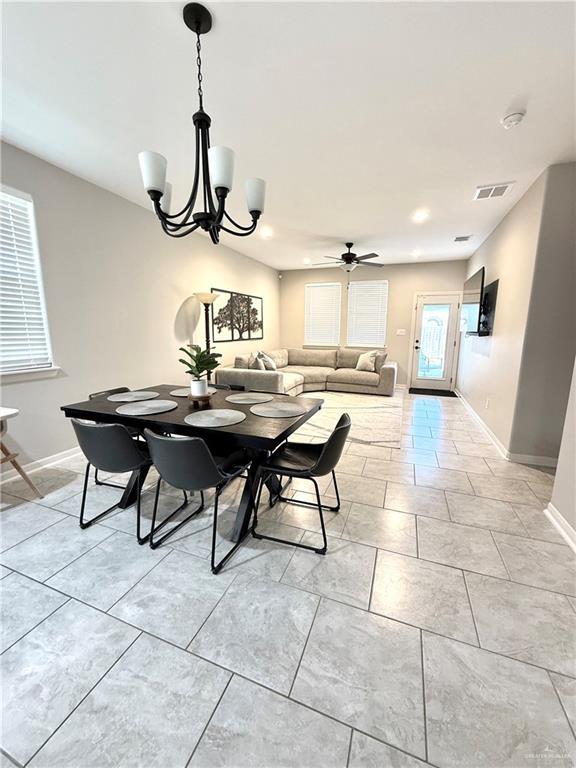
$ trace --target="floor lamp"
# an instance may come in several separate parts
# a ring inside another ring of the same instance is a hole
[[[219,294],[209,292],[211,293],[195,293],[194,296],[204,305],[205,317],[205,349],[210,350],[210,305],[218,298]],[[210,370],[207,374],[207,380],[211,382],[211,373]]]

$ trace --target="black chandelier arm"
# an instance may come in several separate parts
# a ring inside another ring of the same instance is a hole
[[[229,215],[227,211],[225,211],[224,216],[231,224],[240,230],[249,231],[254,231],[255,225],[255,221],[258,220],[253,220],[252,224],[248,226],[244,226],[239,224]]]
[[[165,233],[169,236],[175,238],[179,238],[184,237],[190,234],[198,229],[200,225],[197,223],[192,225],[184,231],[179,232],[177,231],[170,231],[166,226],[164,222],[162,222],[162,228]]]
[[[183,208],[177,213],[173,214],[169,214],[162,210],[162,220],[174,220],[186,214],[183,220],[179,222],[173,222],[181,226],[187,224],[193,211],[196,201],[198,189],[199,179],[200,129],[196,124],[195,129],[195,162],[194,179],[191,191],[188,200]]]
[[[237,236],[244,237],[249,235],[253,233],[257,226],[257,220],[255,220],[250,228],[246,229],[245,231],[239,232],[228,228],[221,224],[220,229],[232,235]]]

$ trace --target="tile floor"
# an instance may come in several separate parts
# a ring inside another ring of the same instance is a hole
[[[249,540],[219,576],[209,574],[210,510],[193,521],[157,551],[135,544],[133,510],[117,512],[84,532],[77,525],[83,463],[77,459],[34,474],[45,498],[35,501],[19,480],[4,483],[0,535],[2,718],[0,766],[36,766],[46,768],[210,768],[340,767],[365,768],[576,766],[576,557],[543,513],[554,481],[550,471],[507,463],[457,399],[413,396],[395,397],[394,412],[381,408],[381,431],[373,398],[353,397],[352,412],[360,418],[337,473],[343,501],[340,513],[326,515],[330,550],[325,557],[266,541]],[[318,516],[302,508],[281,505],[261,513],[262,526],[292,541],[319,542]],[[115,503],[120,490],[91,486],[89,500],[90,514]],[[231,488],[223,511],[223,531],[233,515],[237,488]],[[178,503],[174,489],[163,487],[162,513]],[[332,406],[317,424],[320,431],[329,431],[338,409]],[[290,492],[305,500],[309,487],[295,482]],[[332,504],[334,491],[327,477],[320,490]],[[147,492],[143,514],[151,516],[151,492]],[[319,439],[309,428],[302,439]],[[402,438],[393,435],[401,419]]]

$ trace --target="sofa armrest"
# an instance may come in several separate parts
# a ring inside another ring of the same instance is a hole
[[[242,369],[223,367],[219,367],[215,373],[215,383],[233,386],[242,386],[247,390],[267,392],[281,394],[284,392],[282,375],[281,371]]]
[[[383,394],[390,396],[394,394],[397,376],[397,362],[390,362],[388,363],[384,363],[380,370],[380,378],[378,386],[378,390]]]

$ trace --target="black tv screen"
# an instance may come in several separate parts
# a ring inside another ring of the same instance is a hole
[[[460,330],[469,334],[478,334],[481,329],[480,325],[482,300],[484,288],[484,267],[483,267],[465,281],[463,292],[463,298],[461,315]]]

